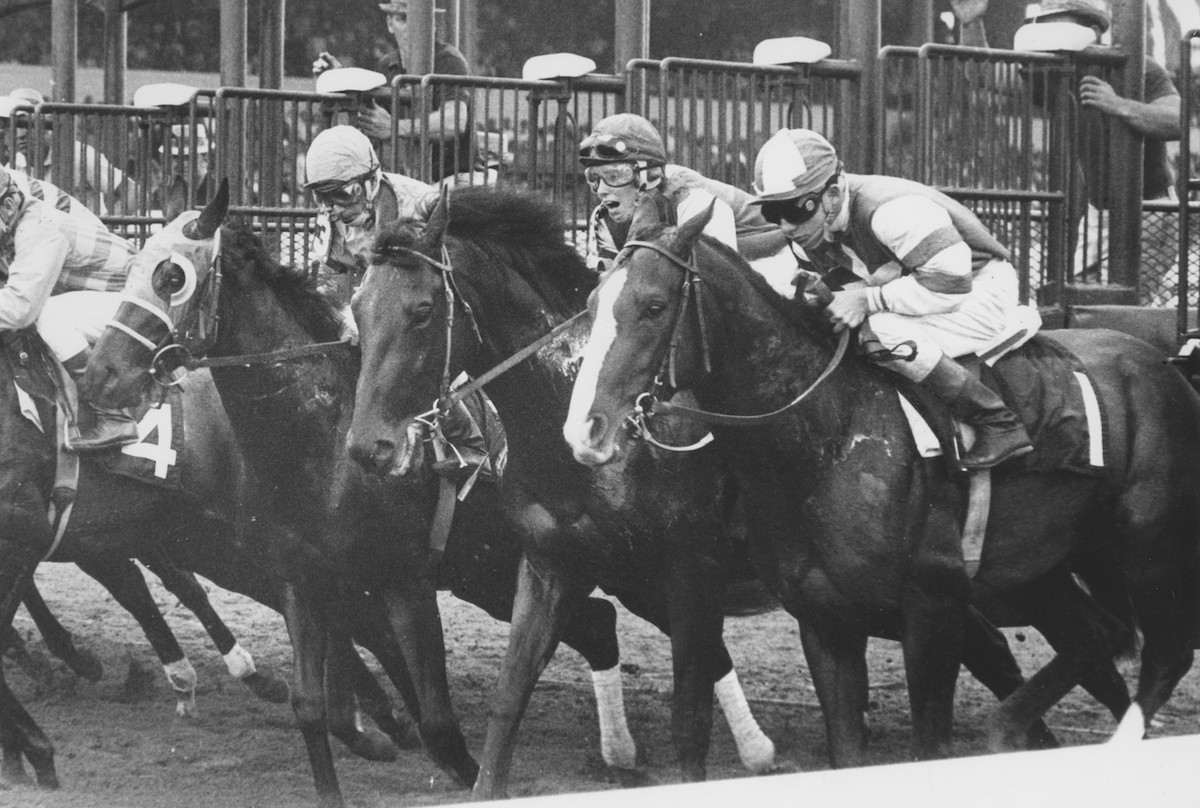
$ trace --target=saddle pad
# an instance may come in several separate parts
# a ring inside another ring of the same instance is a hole
[[[1026,426],[1035,447],[1034,452],[1012,461],[1012,468],[1040,472],[1067,470],[1096,475],[1104,473],[1104,458],[1108,444],[1107,427],[1102,402],[1096,394],[1083,365],[1073,353],[1048,337],[1038,335],[1018,350],[1003,357],[991,367],[983,366],[981,379],[998,392]]]
[[[180,490],[181,484],[178,461],[182,453],[184,442],[183,395],[178,387],[172,387],[160,406],[144,404],[134,412],[138,422],[138,441],[111,451],[91,454],[98,464],[108,472],[125,476],[170,490]]]
[[[1077,357],[1058,343],[1039,335],[990,366],[977,361],[973,363],[985,383],[999,394],[1025,425],[1035,446],[1034,452],[1005,463],[1001,470],[1048,471],[1067,470],[1094,475],[1103,474],[1107,443],[1106,424],[1101,402]],[[919,385],[902,379],[897,386],[901,401],[922,457],[953,456],[954,432],[945,405]]]

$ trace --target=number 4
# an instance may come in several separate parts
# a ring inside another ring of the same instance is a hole
[[[172,440],[172,411],[169,402],[159,406],[150,408],[137,426],[138,442],[122,447],[122,454],[146,459],[155,462],[154,475],[161,479],[166,479],[170,467],[177,463],[177,452],[171,448]],[[151,443],[148,439],[157,431],[157,443]]]

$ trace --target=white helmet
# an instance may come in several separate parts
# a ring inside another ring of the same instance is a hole
[[[361,131],[349,125],[338,125],[320,132],[313,140],[307,152],[305,164],[306,172],[306,187],[310,188],[324,184],[340,184],[368,177],[380,168],[380,162],[371,143]]]

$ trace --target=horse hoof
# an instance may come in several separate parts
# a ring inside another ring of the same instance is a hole
[[[86,649],[78,651],[76,656],[70,665],[71,670],[77,675],[90,682],[99,682],[103,677],[104,667],[98,656],[91,651]]]
[[[1134,702],[1127,710],[1113,735],[1107,743],[1114,744],[1122,744],[1135,743],[1145,738],[1146,728],[1144,714],[1139,705]]]
[[[176,692],[177,700],[175,712],[178,717],[186,719],[191,719],[196,717],[197,713],[194,692],[184,693]]]
[[[365,729],[356,735],[352,742],[347,743],[348,748],[358,756],[366,760],[374,762],[393,762],[397,759],[398,754],[395,746],[387,736],[375,729]]]
[[[261,671],[256,671],[240,679],[259,700],[282,705],[290,700],[290,691],[286,681],[269,674],[265,674]]]
[[[602,738],[601,755],[606,765],[611,768],[626,769],[634,769],[637,765],[637,745],[627,730],[619,736]]]
[[[776,751],[774,743],[766,736],[761,734],[744,745],[739,745],[739,756],[745,768],[749,771],[756,774],[768,773],[775,768],[775,755]]]

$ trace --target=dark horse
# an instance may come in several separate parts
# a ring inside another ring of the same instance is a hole
[[[194,410],[187,421],[191,428],[210,433],[214,439],[187,452],[180,462],[191,488],[187,494],[151,487],[133,480],[108,474],[91,457],[82,458],[78,495],[65,530],[49,561],[74,561],[101,582],[144,627],[174,684],[187,691],[194,689],[194,672],[162,617],[140,573],[128,559],[141,556],[160,569],[171,587],[196,612],[228,660],[249,664],[249,658],[211,608],[201,586],[163,553],[167,543],[188,542],[227,523],[208,508],[216,497],[229,496],[223,489],[234,477],[224,465],[221,436],[232,446],[228,423]],[[22,599],[29,599],[40,624],[52,630],[49,641],[86,675],[99,676],[95,660],[75,649],[66,632],[41,609],[32,586],[33,570],[53,546],[54,534],[46,515],[55,473],[55,443],[43,430],[55,434],[54,389],[41,340],[31,331],[6,334],[0,342],[0,408],[0,452],[4,456],[0,477],[0,634],[11,630],[13,616]],[[30,762],[40,785],[57,786],[52,745],[10,691],[0,671],[0,720],[6,780],[23,781],[22,756]],[[279,701],[286,698],[286,685],[251,668],[247,682],[263,698]],[[215,404],[215,390],[201,378],[193,388],[192,405],[201,405],[206,394]],[[14,380],[29,394],[23,409]],[[30,401],[37,412],[41,427],[30,418]],[[179,709],[190,709],[190,691]]]
[[[898,402],[894,375],[853,354],[834,366],[836,338],[820,311],[795,304],[774,293],[736,254],[699,237],[706,216],[673,228],[635,220],[632,242],[596,294],[595,321],[564,432],[578,459],[593,467],[616,457],[626,421],[670,365],[675,386],[694,389],[705,411],[745,415],[773,412],[821,377],[805,400],[774,419],[748,427],[716,425],[714,431],[748,496],[754,559],[760,575],[799,623],[804,648],[825,715],[833,764],[858,763],[865,738],[860,708],[867,682],[864,648],[868,634],[900,639],[905,657],[918,755],[940,755],[949,743],[964,607],[1001,604],[1046,635],[1059,654],[999,708],[990,727],[993,746],[1005,746],[1032,720],[1054,704],[1090,669],[1127,644],[1134,618],[1144,637],[1136,702],[1123,723],[1140,739],[1149,720],[1191,665],[1196,637],[1200,399],[1150,346],[1115,332],[1063,330],[1038,337],[1064,346],[1082,361],[1104,407],[1112,448],[1104,477],[996,469],[981,565],[973,580],[966,574],[960,542],[968,486],[939,459],[919,458]],[[1086,570],[1095,600],[1074,584],[1067,570]]]
[[[480,483],[458,507],[444,556],[428,547],[439,482],[427,468],[412,477],[381,479],[364,474],[346,455],[345,446],[358,370],[357,352],[333,343],[339,331],[337,315],[306,274],[278,265],[248,228],[223,226],[229,196],[220,192],[204,213],[185,213],[148,241],[131,273],[125,293],[163,311],[185,263],[197,268],[198,288],[212,291],[188,306],[170,308],[174,329],[167,332],[161,316],[146,317],[144,306],[129,304],[118,313],[117,321],[157,342],[202,329],[215,338],[204,348],[209,359],[267,353],[328,342],[320,350],[298,358],[213,367],[213,376],[258,486],[247,491],[239,523],[254,527],[242,538],[263,564],[289,582],[294,596],[284,611],[296,656],[293,702],[321,798],[332,804],[341,799],[326,732],[326,645],[344,634],[349,612],[376,610],[389,624],[403,657],[381,662],[416,717],[424,745],[436,762],[466,786],[473,785],[478,767],[468,753],[450,702],[436,592],[440,585],[503,620],[511,616],[519,548],[494,519],[496,487]],[[100,402],[120,403],[140,397],[149,381],[150,350],[115,328],[100,341],[89,366],[86,387]],[[582,653],[595,672],[618,667],[614,606],[601,598],[590,598],[567,628],[567,642]],[[602,726],[604,742],[622,744],[628,734],[622,713],[611,731]]]
[[[425,227],[401,222],[379,237],[376,259],[354,302],[364,356],[350,450],[365,466],[379,473],[390,472],[407,452],[405,423],[441,394],[446,372],[481,374],[534,345],[538,351],[487,383],[510,437],[510,460],[504,483],[506,517],[523,535],[525,551],[510,641],[490,719],[476,796],[495,797],[505,792],[517,727],[538,677],[553,652],[566,616],[597,583],[672,637],[674,668],[673,732],[685,779],[703,778],[710,729],[713,682],[721,696],[732,667],[723,643],[721,608],[725,583],[746,567],[743,548],[728,538],[723,525],[727,481],[706,452],[688,455],[635,452],[616,465],[590,470],[576,464],[558,435],[589,321],[571,318],[582,310],[596,279],[565,240],[561,212],[550,203],[522,194],[463,188],[449,197]],[[1024,681],[999,633],[977,623],[967,655],[974,670],[1003,696]],[[680,421],[658,439],[684,445],[697,438]],[[1043,726],[1035,741],[1052,743]],[[539,340],[563,323],[547,344]]]

